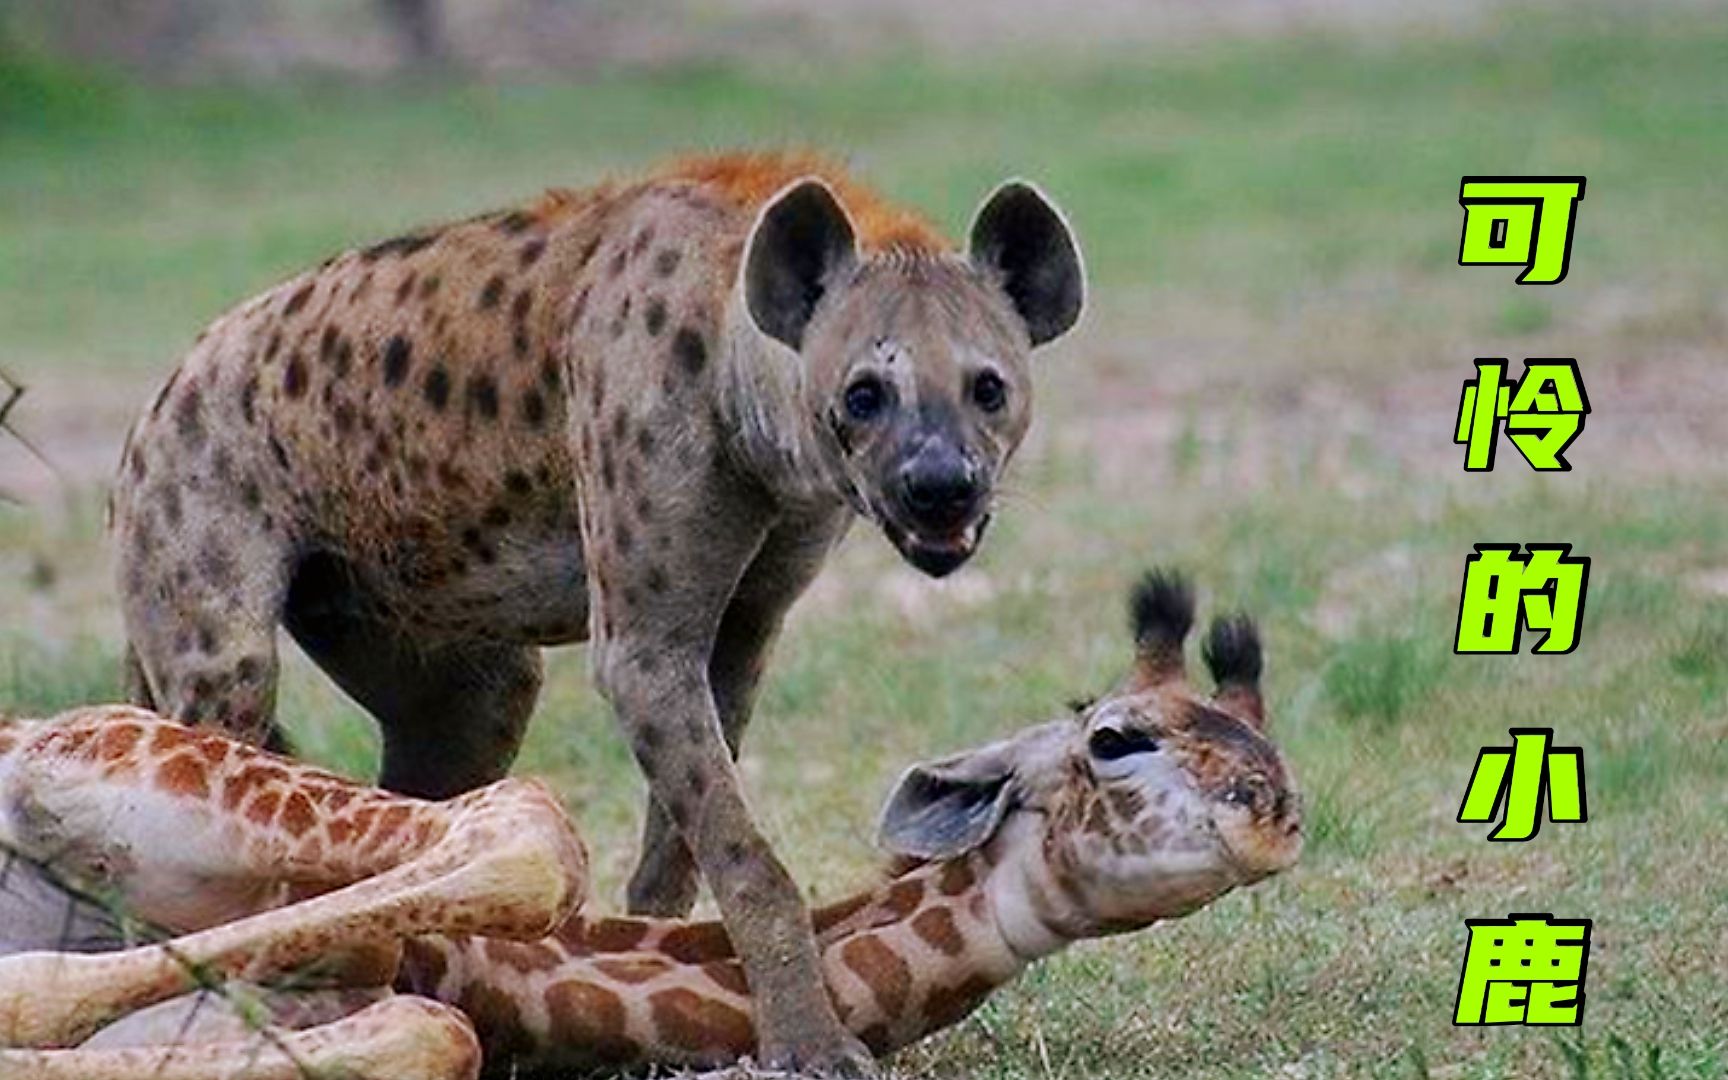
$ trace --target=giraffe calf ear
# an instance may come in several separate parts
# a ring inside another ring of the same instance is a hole
[[[1002,744],[949,758],[913,766],[904,773],[883,808],[878,833],[878,844],[892,854],[927,860],[949,859],[981,847],[996,832],[1012,801],[1014,767]]]

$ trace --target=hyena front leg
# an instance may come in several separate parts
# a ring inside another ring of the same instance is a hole
[[[584,545],[588,552],[595,666],[600,687],[610,700],[655,798],[663,805],[692,853],[738,949],[757,1010],[759,1057],[767,1066],[836,1075],[869,1075],[875,1070],[868,1051],[841,1026],[825,988],[810,919],[798,888],[754,822],[723,734],[710,675],[719,629],[742,574],[763,547],[767,514],[747,514],[748,497],[711,477],[709,488],[683,491],[655,511],[651,555],[626,559],[619,543],[621,500],[583,499]]]
[[[47,724],[8,756],[0,805],[31,807],[24,819],[43,824],[8,840],[34,859],[67,851],[87,853],[122,898],[136,898],[144,912],[211,927],[162,944],[100,954],[27,953],[0,960],[0,1046],[72,1046],[118,1016],[217,980],[248,978],[257,981],[345,952],[360,955],[413,934],[446,933],[533,939],[557,927],[582,898],[587,856],[556,798],[538,782],[506,781],[445,804],[428,804],[364,788],[231,741],[127,710],[88,710]],[[283,901],[290,890],[320,893],[312,899],[226,921],[240,905]],[[103,852],[124,852],[125,860],[101,858]],[[231,906],[212,910],[211,896]]]
[[[722,733],[733,759],[737,759],[753,710],[763,673],[787,611],[816,576],[836,542],[843,536],[850,519],[842,515],[829,515],[817,520],[782,524],[770,534],[746,572],[721,619],[708,666],[709,682]],[[687,916],[695,901],[699,885],[695,861],[665,806],[651,796],[646,811],[641,856],[627,888],[631,913],[667,917]]]

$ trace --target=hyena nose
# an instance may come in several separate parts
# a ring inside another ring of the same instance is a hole
[[[900,470],[900,498],[909,515],[922,526],[949,530],[968,521],[977,507],[981,496],[981,486],[975,469],[956,451],[920,453]]]

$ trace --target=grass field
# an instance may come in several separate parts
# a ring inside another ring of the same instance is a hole
[[[975,567],[940,585],[920,581],[862,528],[799,609],[776,658],[743,766],[761,818],[801,883],[828,898],[870,872],[874,805],[900,767],[1047,716],[1113,679],[1125,660],[1122,591],[1151,562],[1187,568],[1211,602],[1258,614],[1268,634],[1274,731],[1307,791],[1310,846],[1294,872],[1168,927],[1079,948],[1037,969],[956,1030],[895,1060],[904,1077],[1717,1077],[1728,1073],[1728,532],[1728,199],[1728,22],[1719,10],[1641,16],[1505,17],[1490,36],[1192,44],[1179,51],[894,61],[833,70],[774,64],[625,76],[588,85],[147,91],[46,81],[49,107],[0,111],[0,364],[33,386],[14,417],[66,474],[56,482],[16,445],[0,444],[0,483],[29,501],[0,507],[0,707],[30,713],[117,694],[118,627],[108,590],[99,493],[128,418],[204,321],[229,304],[342,246],[696,147],[797,143],[829,148],[955,230],[1001,175],[1035,176],[1070,210],[1088,250],[1096,303],[1083,330],[1043,361],[1039,420],[990,543]],[[1451,1027],[1466,919],[1533,910],[1596,920],[1584,1026],[1555,1031]],[[1566,540],[1594,559],[1582,647],[1564,658],[1461,658],[1450,652],[1460,574],[1473,542]],[[632,855],[641,789],[577,649],[559,652],[522,767],[565,791],[597,854],[602,900],[615,903]],[[1494,474],[1465,476],[1450,434],[1473,356],[1577,356],[1594,410],[1566,475],[1534,476],[1508,449]],[[1510,271],[1457,268],[1460,175],[1587,174],[1571,277],[1556,289],[1514,287]],[[1591,821],[1504,846],[1452,821],[1478,748],[1534,723],[1585,749]],[[302,663],[284,685],[283,710],[310,756],[364,774],[377,753],[367,721]]]

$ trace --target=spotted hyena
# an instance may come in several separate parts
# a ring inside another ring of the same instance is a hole
[[[612,702],[654,793],[629,902],[636,911],[677,914],[693,902],[699,866],[741,950],[762,1014],[763,1052],[770,1062],[838,1069],[863,1062],[827,1004],[800,894],[754,826],[732,765],[769,648],[785,613],[856,516],[870,517],[914,567],[941,576],[970,557],[988,521],[994,484],[1031,420],[1030,350],[1068,331],[1081,311],[1084,275],[1064,218],[1028,183],[1006,182],[978,210],[965,252],[954,251],[929,225],[818,161],[797,156],[743,155],[684,160],[640,180],[549,193],[530,205],[348,251],[225,314],[204,332],[127,439],[113,505],[133,696],[184,721],[218,723],[252,741],[272,741],[278,624],[382,725],[385,786],[414,795],[444,796],[500,777],[514,757],[541,683],[540,646],[591,640],[598,685]]]

